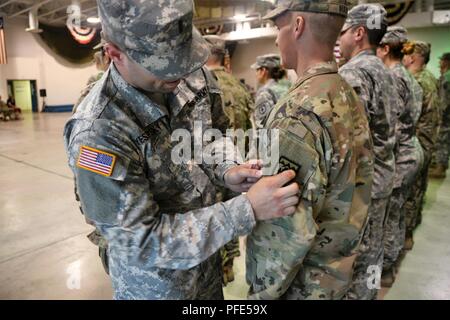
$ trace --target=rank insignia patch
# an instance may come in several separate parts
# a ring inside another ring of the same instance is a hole
[[[289,170],[293,170],[297,173],[298,173],[301,167],[301,165],[297,164],[290,160],[285,157],[280,157],[279,162],[279,168],[278,173],[280,173]]]
[[[116,156],[112,154],[101,151],[100,150],[85,146],[82,146],[80,152],[79,158],[78,159],[77,166],[86,170],[110,177],[112,173],[116,159]]]

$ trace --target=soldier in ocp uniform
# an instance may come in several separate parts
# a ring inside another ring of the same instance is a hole
[[[364,105],[369,120],[370,130],[373,139],[375,160],[373,186],[367,224],[360,249],[360,253],[356,261],[353,285],[347,296],[350,299],[375,299],[377,295],[377,288],[379,284],[383,263],[383,226],[387,212],[387,208],[394,184],[395,164],[394,150],[395,142],[395,130],[397,118],[397,113],[400,107],[400,100],[392,75],[384,64],[375,54],[375,50],[386,32],[387,24],[386,11],[380,4],[360,4],[350,10],[340,37],[340,46],[341,54],[348,61],[340,68],[339,72],[358,94]],[[378,25],[371,25],[374,21]]]
[[[262,128],[265,119],[279,100],[287,93],[291,85],[289,81],[285,79],[286,75],[286,71],[281,65],[281,59],[279,55],[275,54],[266,54],[268,55],[258,56],[255,63],[250,67],[256,71],[256,76],[259,87],[256,94],[255,101],[255,110],[256,128]]]
[[[404,248],[409,251],[413,246],[413,231],[421,221],[421,215],[424,202],[424,198],[428,184],[428,172],[431,161],[431,156],[434,151],[439,125],[439,118],[440,106],[438,94],[438,85],[437,80],[430,71],[425,68],[430,59],[431,47],[428,43],[421,41],[411,41],[406,44],[407,50],[413,53],[404,56],[403,63],[412,74],[422,88],[423,96],[421,111],[416,130],[417,135],[424,152],[424,163],[415,182],[408,199],[405,204],[406,230],[406,236]]]
[[[422,90],[418,83],[402,64],[403,55],[410,52],[405,50],[404,45],[407,41],[407,30],[400,26],[390,26],[377,49],[377,55],[389,69],[394,76],[395,82],[401,101],[396,129],[395,159],[396,163],[395,167],[394,188],[389,203],[386,221],[384,228],[384,255],[382,279],[381,284],[390,288],[395,280],[395,264],[403,247],[406,231],[404,205],[416,178],[417,174],[423,163],[423,152],[416,134],[416,127],[422,104]]]
[[[297,200],[298,186],[295,182],[287,185],[295,176],[295,172],[287,171],[273,177],[259,181],[261,174],[258,164],[239,164],[239,156],[223,146],[226,138],[218,138],[212,144],[197,137],[201,133],[212,126],[211,112],[216,106],[222,108],[219,90],[209,72],[203,67],[209,55],[207,44],[192,26],[193,2],[189,0],[138,1],[134,0],[109,1],[97,0],[106,43],[105,49],[113,62],[107,72],[91,91],[65,126],[64,135],[69,164],[76,178],[77,190],[83,212],[108,242],[109,270],[116,299],[222,299],[221,270],[218,250],[232,239],[250,232],[258,220],[271,219],[293,213]],[[200,144],[200,148],[194,148],[194,158],[186,161],[176,161],[180,154],[175,136],[187,133],[191,140],[186,145]],[[216,203],[215,184],[223,185],[235,192],[248,192],[228,201]],[[208,163],[198,158],[206,147],[212,148],[216,154],[223,154],[223,161]]]
[[[440,59],[440,70],[441,76],[439,80],[439,95],[441,102],[441,108],[442,110],[439,128],[439,132],[436,144],[434,156],[434,167],[429,176],[433,178],[442,179],[446,177],[446,171],[448,168],[450,149],[450,52],[442,55]]]
[[[247,239],[247,281],[250,285],[249,299],[343,299],[352,281],[353,266],[367,215],[370,199],[373,171],[373,152],[368,123],[364,109],[355,92],[339,74],[332,51],[347,14],[347,2],[343,0],[305,0],[283,1],[273,10],[265,18],[273,20],[279,30],[276,42],[286,68],[295,70],[299,78],[286,95],[277,104],[267,118],[264,127],[279,130],[279,158],[275,167],[267,169],[269,174],[291,168],[297,171],[296,181],[301,186],[299,203],[291,216],[258,223]]]
[[[223,129],[231,128],[232,129],[242,129],[245,131],[253,127],[252,115],[254,107],[254,103],[250,94],[240,81],[225,69],[224,62],[227,51],[225,45],[225,41],[216,36],[204,36],[205,40],[209,43],[211,54],[206,64],[207,68],[211,71],[214,77],[217,81],[220,89],[221,89],[225,115],[227,116],[227,121],[224,121]]]

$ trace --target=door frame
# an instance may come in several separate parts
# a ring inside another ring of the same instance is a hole
[[[31,96],[32,112],[39,112],[38,93],[37,84],[37,80],[35,79],[8,79],[6,80],[7,84],[7,94],[13,96],[14,88],[14,81],[29,81],[31,92]]]

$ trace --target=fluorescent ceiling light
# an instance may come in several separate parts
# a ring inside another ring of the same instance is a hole
[[[234,20],[239,21],[246,19],[247,15],[245,14],[237,14],[239,15],[235,15],[233,18]]]
[[[96,24],[100,23],[100,19],[98,17],[92,16],[93,17],[88,17],[87,20],[87,22],[92,24]]]

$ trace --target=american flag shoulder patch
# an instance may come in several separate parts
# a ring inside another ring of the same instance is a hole
[[[108,177],[112,174],[116,160],[116,156],[112,154],[93,148],[86,146],[81,146],[79,157],[77,162],[77,166],[86,170],[103,175]]]

